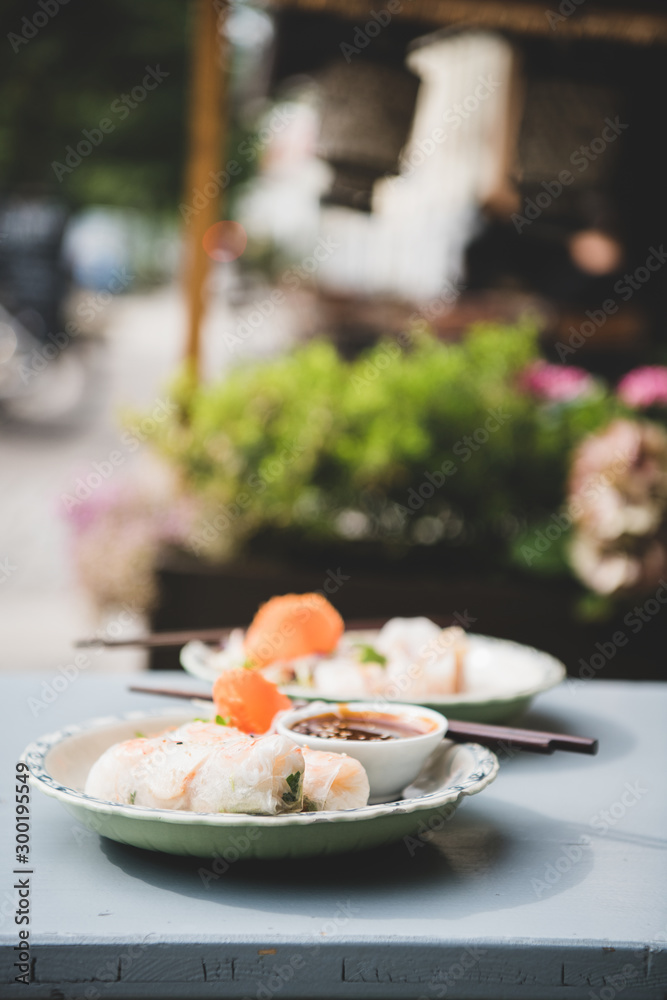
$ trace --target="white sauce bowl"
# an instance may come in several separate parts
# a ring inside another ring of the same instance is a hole
[[[381,702],[361,702],[343,703],[313,702],[301,709],[285,711],[276,718],[275,726],[278,732],[287,736],[299,745],[330,753],[343,753],[360,761],[367,773],[370,786],[370,802],[390,801],[401,797],[402,790],[416,779],[428,758],[444,737],[448,726],[447,719],[439,712],[416,705]],[[360,741],[321,737],[295,732],[291,727],[301,720],[342,710],[358,714],[370,713],[392,716],[405,721],[430,726],[429,731],[420,735],[384,740]]]

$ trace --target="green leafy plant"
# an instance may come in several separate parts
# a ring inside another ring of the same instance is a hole
[[[488,561],[511,560],[513,539],[546,518],[562,504],[570,452],[578,441],[610,420],[619,404],[596,382],[577,398],[547,403],[521,388],[521,373],[540,356],[533,328],[486,325],[473,328],[460,343],[443,343],[424,333],[413,333],[401,347],[394,342],[381,343],[352,362],[343,360],[326,340],[313,342],[278,360],[237,368],[222,381],[194,388],[183,380],[175,387],[186,419],[159,426],[154,444],[176,469],[185,490],[199,498],[202,518],[189,537],[195,553],[214,560],[224,560],[269,534],[325,543],[347,540],[371,543],[396,552],[428,544],[473,550]]]

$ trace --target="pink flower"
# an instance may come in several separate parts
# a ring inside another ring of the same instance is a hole
[[[631,501],[644,501],[650,497],[658,497],[667,509],[667,433],[657,424],[626,419],[616,419],[603,430],[589,435],[580,443],[573,456],[569,480],[569,494],[571,499],[577,500],[580,508],[577,518],[580,522],[587,519],[599,530],[601,523],[598,501],[609,489]]]
[[[605,429],[584,439],[574,453],[569,479],[568,510],[575,526],[569,555],[575,572],[593,590],[608,595],[625,592],[646,592],[656,586],[667,570],[667,434],[663,428],[653,423],[617,419]]]
[[[643,366],[635,369],[626,374],[620,382],[617,389],[620,399],[629,406],[635,408],[641,408],[656,405],[667,405],[667,366]]]
[[[586,370],[573,366],[566,366],[551,364],[540,360],[533,363],[522,373],[520,383],[522,388],[539,398],[553,402],[570,401],[588,393],[595,387],[595,379]]]
[[[83,491],[70,490],[65,507],[65,516],[70,522],[76,534],[82,534],[97,523],[101,519],[112,516],[115,511],[127,506],[128,492],[126,484],[107,483],[100,489],[87,488],[87,495],[84,487]]]
[[[190,536],[198,522],[199,506],[195,499],[179,490],[174,476],[160,466],[151,465],[144,468],[142,477],[101,483],[96,487],[89,485],[85,472],[79,478],[77,488],[67,495],[66,514],[72,528],[73,556],[80,578],[99,607],[113,607],[126,601],[144,609],[149,608],[157,598],[155,571],[160,553],[165,546],[172,545],[188,549]]]

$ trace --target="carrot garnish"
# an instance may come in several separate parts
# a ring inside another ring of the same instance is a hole
[[[217,678],[213,686],[213,696],[216,712],[230,725],[246,733],[264,733],[268,731],[276,714],[292,706],[288,697],[281,693],[276,685],[267,680],[258,672],[239,668],[225,671]]]
[[[248,660],[253,667],[260,668],[277,661],[288,660],[315,653],[327,653],[335,649],[344,630],[344,624],[339,612],[319,593],[298,594],[289,594],[272,598],[259,609],[246,633],[244,647]]]

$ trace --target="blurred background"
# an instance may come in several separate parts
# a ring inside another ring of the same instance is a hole
[[[322,590],[347,618],[427,614],[468,622],[474,631],[532,643],[563,658],[573,676],[663,677],[667,591],[667,263],[661,120],[667,16],[660,2],[485,0],[282,0],[269,4],[204,0],[9,1],[3,5],[0,74],[0,600],[5,668],[67,671],[75,638],[243,624],[275,592]],[[178,666],[177,651],[91,652],[77,669],[126,670]]]

